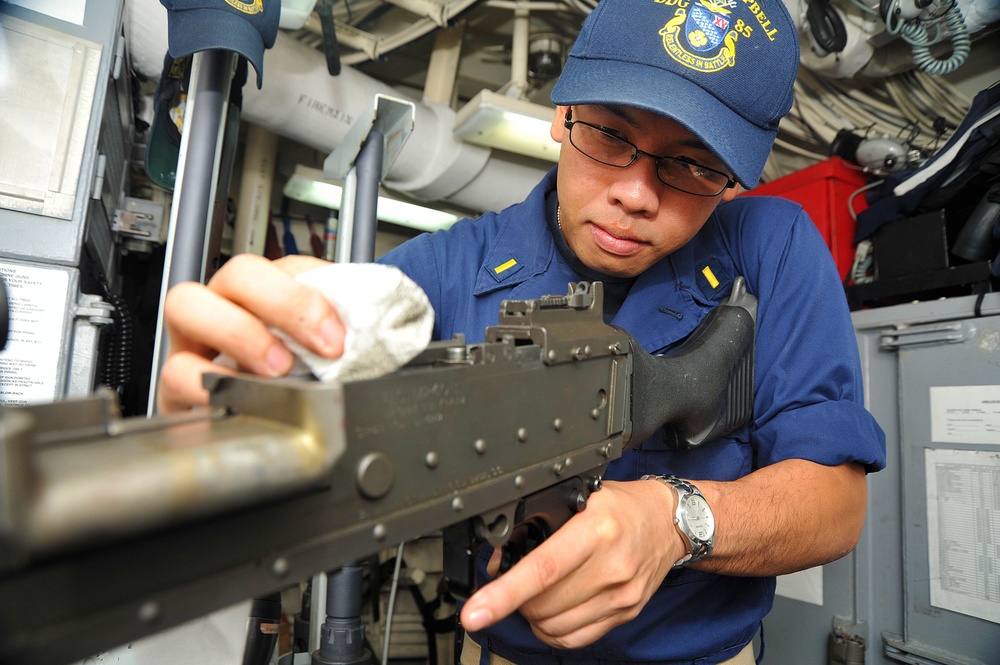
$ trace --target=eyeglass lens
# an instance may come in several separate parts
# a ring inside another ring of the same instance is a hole
[[[585,155],[606,165],[623,168],[632,164],[637,158],[639,154],[637,147],[630,142],[601,129],[579,121],[573,121],[570,127],[570,140],[573,146]],[[703,166],[673,157],[654,157],[657,162],[657,175],[662,182],[681,191],[701,196],[716,196],[728,187],[730,180],[726,175]]]

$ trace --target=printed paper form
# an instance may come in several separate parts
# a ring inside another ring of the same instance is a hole
[[[1000,444],[1000,385],[978,385],[974,386],[930,387],[931,441],[944,443]]]
[[[930,600],[932,605],[1000,624],[1000,451],[945,450],[927,448],[925,454],[928,525],[928,556],[930,579]]]

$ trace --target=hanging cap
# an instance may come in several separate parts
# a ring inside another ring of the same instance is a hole
[[[186,105],[187,89],[189,81],[191,56],[175,59],[168,54],[164,58],[164,65],[154,98],[154,113],[145,154],[145,169],[147,174],[154,183],[169,191],[174,189],[184,111]]]
[[[278,31],[281,9],[281,0],[159,0],[168,11],[168,42],[170,55],[177,59],[203,50],[218,49],[236,52],[248,60],[257,72],[257,87],[262,87],[264,50],[273,46]]]
[[[692,132],[716,154],[744,187],[753,188],[758,182],[776,135],[779,121],[791,107],[800,54],[797,31],[781,0],[602,0],[586,20],[550,97],[556,105],[610,104],[644,109],[674,120]]]
[[[191,69],[193,56],[174,58],[168,53],[164,58],[163,68],[154,97],[154,113],[148,136],[144,159],[145,170],[152,182],[171,192],[175,185]],[[239,121],[239,110],[242,106],[242,89],[246,82],[248,69],[246,60],[241,59],[238,63],[230,85],[228,122]]]

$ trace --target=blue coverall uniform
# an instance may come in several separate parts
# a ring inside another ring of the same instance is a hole
[[[649,353],[662,353],[683,340],[710,310],[728,298],[734,277],[742,275],[758,301],[754,411],[751,422],[728,436],[691,450],[673,450],[656,435],[610,464],[605,479],[628,480],[647,474],[673,474],[690,479],[732,480],[779,461],[797,457],[829,466],[860,461],[871,473],[885,466],[885,435],[863,405],[863,390],[857,344],[839,276],[823,238],[799,205],[783,199],[754,196],[721,203],[694,239],[635,278],[610,322],[629,331]],[[576,271],[553,237],[556,177],[553,169],[523,202],[475,220],[463,220],[448,230],[413,238],[379,260],[399,267],[425,290],[435,311],[434,339],[447,339],[462,332],[469,343],[482,341],[487,326],[496,324],[501,300],[565,294],[569,283],[594,278]],[[753,637],[773,602],[774,577],[734,577],[688,569],[673,570],[637,618],[580,650],[562,651],[538,642],[519,613],[472,637],[491,651],[523,665],[538,663],[717,663],[736,655]]]

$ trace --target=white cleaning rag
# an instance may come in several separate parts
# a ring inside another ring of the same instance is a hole
[[[431,338],[434,319],[434,312],[424,291],[399,269],[391,266],[367,263],[329,264],[303,273],[296,278],[302,283],[320,292],[335,308],[346,330],[343,355],[335,360],[320,357],[280,331],[273,330],[317,379],[327,382],[337,380],[345,381],[369,379],[393,372],[426,348]]]

